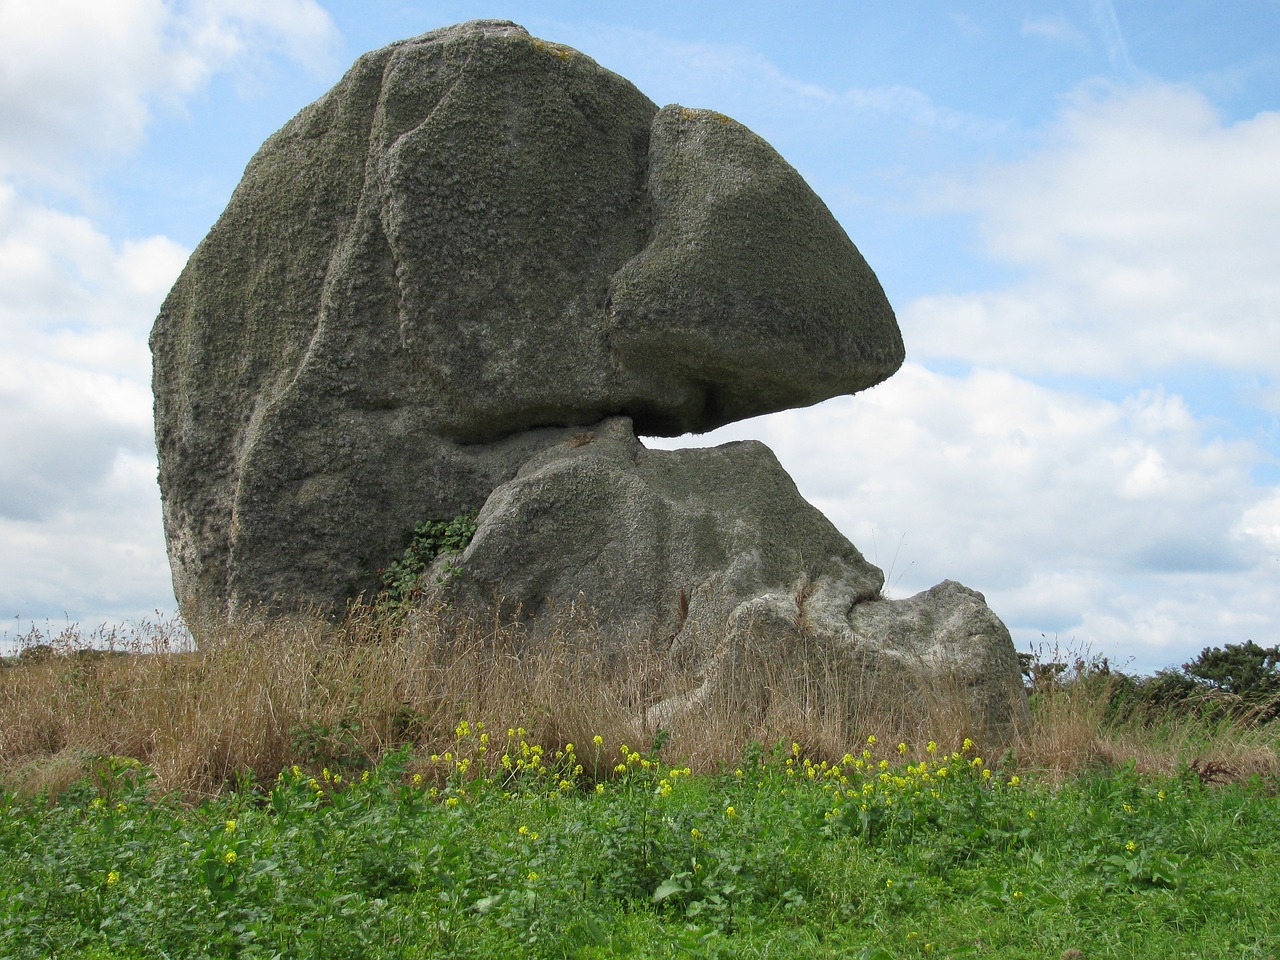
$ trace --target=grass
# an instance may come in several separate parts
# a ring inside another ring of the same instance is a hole
[[[949,711],[916,713],[805,714],[795,690],[769,674],[753,678],[769,693],[765,709],[746,717],[711,702],[667,731],[644,721],[651,703],[688,685],[646,647],[603,649],[588,625],[572,624],[532,650],[509,624],[390,623],[363,612],[336,628],[306,617],[204,638],[196,651],[170,626],[105,640],[128,653],[88,652],[76,637],[34,638],[0,675],[0,956],[121,960],[146,957],[845,957],[1275,958],[1280,955],[1280,772],[1275,727],[1157,716],[1108,720],[1107,677],[1084,668],[1033,691],[1031,722],[1010,744],[973,743]]]

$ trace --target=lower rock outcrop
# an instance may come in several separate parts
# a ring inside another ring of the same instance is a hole
[[[468,610],[484,610],[496,602],[525,623],[532,637],[556,627],[573,611],[605,624],[603,642],[643,639],[689,671],[689,693],[651,707],[655,724],[713,698],[764,717],[770,695],[783,695],[780,677],[813,678],[813,709],[829,713],[946,707],[966,731],[1005,739],[1025,713],[1019,666],[1009,633],[980,594],[950,580],[905,601],[883,598],[883,575],[798,490],[766,445],[750,440],[707,449],[649,450],[636,438],[628,418],[611,418],[538,452],[487,499],[469,548],[435,573],[445,600]]]

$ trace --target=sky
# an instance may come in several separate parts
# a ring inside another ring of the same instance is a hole
[[[717,109],[768,139],[824,200],[876,272],[899,317],[908,357],[900,373],[868,392],[678,440],[688,446],[752,437],[770,445],[806,495],[886,574],[890,596],[904,597],[949,578],[983,592],[1022,650],[1067,649],[1143,673],[1192,660],[1203,647],[1280,638],[1280,0],[1063,0],[630,2],[343,0],[0,0],[0,646],[36,627],[127,625],[174,615],[156,479],[147,336],[161,301],[265,138],[332,85],[363,51],[476,17],[512,19],[542,38],[571,45],[630,80],[654,102]]]

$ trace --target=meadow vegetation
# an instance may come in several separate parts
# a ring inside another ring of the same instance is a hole
[[[1193,685],[1172,696],[1173,674],[1133,678],[1100,659],[1044,650],[1026,660],[1031,722],[990,743],[953,711],[916,695],[841,715],[813,714],[795,679],[756,667],[764,706],[747,717],[727,704],[704,703],[655,727],[650,706],[689,687],[647,643],[609,644],[581,617],[534,645],[511,622],[463,623],[439,611],[356,610],[340,625],[305,616],[207,633],[197,648],[176,624],[148,624],[127,635],[31,634],[0,671],[0,956],[114,960],[148,957],[838,957],[871,960],[916,957],[1137,957],[1274,958],[1280,955],[1280,759],[1267,664],[1247,690],[1182,671]]]

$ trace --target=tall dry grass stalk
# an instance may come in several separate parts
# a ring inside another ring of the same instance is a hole
[[[532,638],[516,623],[496,615],[486,620],[463,620],[443,609],[418,610],[398,619],[361,607],[337,625],[315,615],[246,623],[204,631],[197,646],[174,625],[145,625],[131,635],[109,637],[114,653],[93,650],[73,635],[27,638],[24,654],[0,668],[0,784],[26,792],[55,791],[83,775],[103,756],[131,756],[151,766],[161,787],[194,795],[217,790],[247,773],[266,781],[291,764],[359,768],[404,745],[429,755],[452,746],[459,720],[482,721],[492,732],[524,727],[527,739],[549,748],[601,738],[642,749],[664,730],[664,755],[705,771],[737,763],[751,743],[798,742],[809,757],[835,760],[873,735],[891,748],[902,740],[920,752],[931,738],[948,750],[968,735],[980,740],[982,722],[961,685],[923,671],[889,670],[872,658],[854,662],[811,642],[725,648],[724,638],[707,638],[721,649],[707,678],[697,676],[661,643],[606,635],[589,619],[570,611]],[[1097,691],[1069,685],[1041,700],[1029,726],[1013,732],[1018,761],[1060,774],[1134,754],[1156,768],[1208,758],[1253,769],[1276,766],[1275,736],[1251,741],[1226,728],[1194,743],[1190,732],[1147,734],[1107,729]]]
[[[1038,679],[1031,689],[1031,722],[1017,739],[1016,750],[1020,765],[1058,779],[1093,768],[1104,768],[1130,763],[1140,772],[1165,774],[1186,773],[1213,782],[1280,775],[1280,723],[1256,723],[1270,705],[1263,705],[1256,711],[1220,712],[1196,711],[1194,701],[1175,711],[1157,704],[1128,711],[1113,710],[1113,700],[1124,679],[1087,655],[1066,655],[1064,659],[1074,664],[1067,673]],[[1054,660],[1064,656],[1055,650]]]

